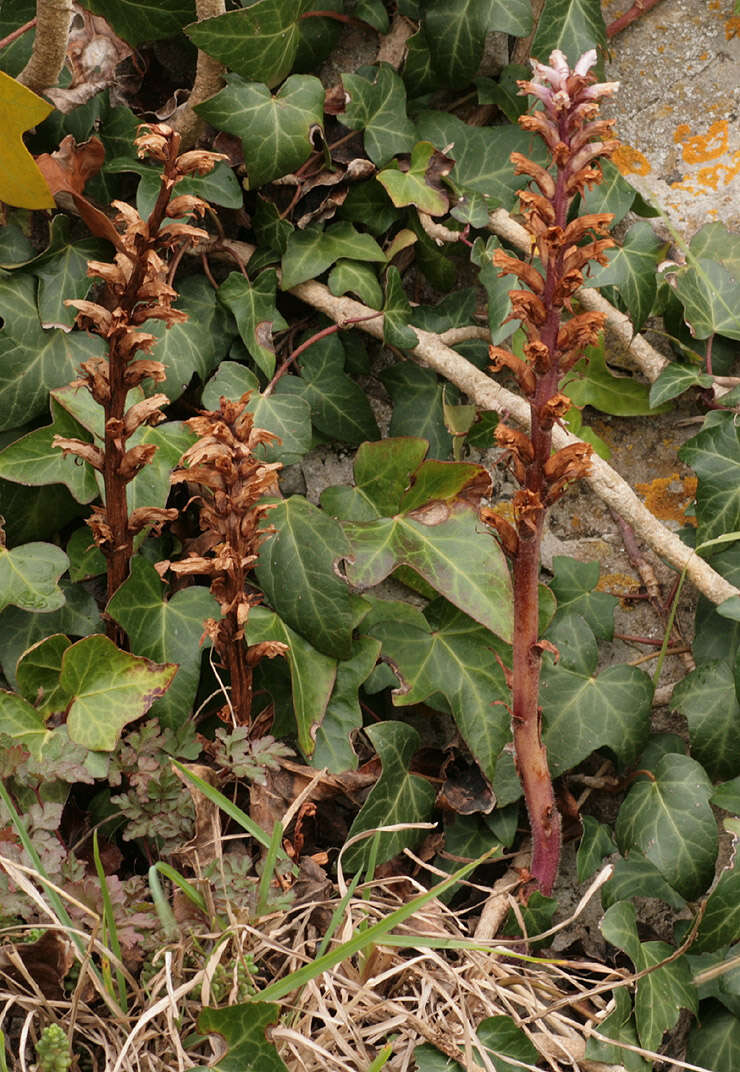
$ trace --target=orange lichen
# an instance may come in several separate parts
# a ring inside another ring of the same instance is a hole
[[[621,174],[626,175],[632,174],[645,175],[649,174],[652,170],[651,165],[643,153],[631,146],[623,143],[613,152],[612,159]]]
[[[596,589],[619,597],[623,599],[628,598],[640,590],[642,581],[632,576],[618,572],[602,574],[597,584]]]
[[[693,476],[680,477],[678,473],[673,473],[666,477],[659,477],[648,483],[636,484],[635,488],[643,498],[646,506],[655,517],[661,520],[670,520],[685,524],[696,524],[694,519],[686,516],[686,511],[694,501],[698,479]]]
[[[737,36],[740,36],[740,16],[733,16],[728,19],[725,24],[725,36],[728,41]]]
[[[690,164],[703,163],[720,157],[728,150],[728,124],[726,118],[712,123],[706,134],[691,135],[689,126],[685,123],[678,126],[674,134],[674,143],[683,143],[682,156],[685,162]]]

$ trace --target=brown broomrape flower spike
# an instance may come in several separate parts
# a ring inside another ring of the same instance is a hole
[[[568,221],[574,196],[601,180],[600,161],[610,155],[619,143],[611,136],[613,123],[598,118],[599,101],[616,90],[617,83],[595,84],[590,72],[597,59],[595,49],[585,53],[571,70],[564,53],[554,50],[547,65],[532,59],[533,80],[518,82],[521,92],[535,97],[540,107],[520,119],[521,127],[540,136],[547,147],[551,164],[546,168],[516,152],[510,157],[516,173],[530,176],[537,188],[519,191],[522,214],[531,238],[533,264],[499,250],[493,259],[501,274],[515,275],[523,287],[510,291],[512,318],[520,320],[526,335],[525,361],[502,347],[491,347],[492,370],[508,367],[515,375],[523,394],[530,400],[530,436],[498,424],[495,441],[510,451],[511,466],[521,486],[513,498],[515,529],[489,509],[480,515],[495,531],[505,551],[513,558],[514,626],[512,688],[512,719],[516,764],[525,794],[533,837],[532,877],[543,892],[549,895],[558,870],[561,837],[559,817],[541,735],[541,711],[538,704],[540,664],[546,645],[538,636],[538,587],[541,542],[546,508],[563,495],[570,483],[588,473],[590,448],[579,444],[551,455],[552,427],[567,412],[571,402],[557,389],[562,375],[583,357],[585,347],[595,343],[604,324],[601,314],[581,313],[565,317],[592,261],[605,263],[605,251],[615,245],[607,235],[611,215],[591,212]]]
[[[178,511],[150,508],[139,509],[129,517],[125,486],[149,463],[157,447],[145,444],[127,445],[130,438],[144,424],[154,425],[165,418],[160,407],[168,403],[167,395],[159,394],[126,407],[127,393],[148,379],[159,383],[167,378],[162,363],[137,356],[150,353],[157,340],[153,334],[139,329],[149,319],[160,319],[168,327],[188,318],[172,305],[178,294],[168,282],[170,252],[174,246],[208,237],[206,232],[181,221],[182,217],[203,216],[207,206],[201,199],[187,195],[173,196],[181,179],[194,172],[207,173],[222,156],[200,151],[178,155],[180,136],[163,123],[140,127],[135,143],[140,157],[151,157],[162,164],[160,190],[152,212],[145,221],[129,203],[114,201],[118,238],[113,262],[88,261],[88,275],[103,281],[97,301],[71,300],[66,303],[77,309],[77,323],[107,340],[108,359],[96,358],[83,362],[77,386],[84,386],[104,411],[104,440],[101,448],[70,438],[55,437],[54,445],[85,460],[104,475],[104,505],[94,508],[88,521],[95,541],[106,557],[108,597],[112,596],[128,575],[134,535],[147,525],[155,529],[176,516]],[[126,642],[122,631],[111,621],[108,626],[108,635],[121,646]]]
[[[247,392],[237,403],[221,397],[219,411],[207,411],[187,421],[187,426],[201,438],[183,455],[179,468],[171,476],[172,483],[200,484],[201,491],[193,497],[200,505],[200,526],[205,538],[206,550],[169,566],[174,573],[211,576],[211,591],[219,601],[223,618],[206,622],[206,630],[222,663],[228,669],[231,685],[231,706],[239,724],[248,725],[251,717],[253,667],[260,658],[286,654],[287,647],[279,642],[247,648],[244,629],[251,609],[262,597],[246,592],[247,574],[257,562],[259,547],[270,531],[261,523],[276,503],[264,501],[265,496],[278,494],[276,475],[281,463],[268,464],[255,456],[256,447],[276,441],[277,436],[254,426],[253,416],[247,408],[250,396]],[[228,708],[223,708],[220,716],[228,718]]]

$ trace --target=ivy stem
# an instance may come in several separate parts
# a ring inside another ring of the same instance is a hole
[[[36,26],[37,19],[35,17],[13,31],[4,38],[0,40],[0,51],[11,44],[26,32]]]
[[[280,379],[301,354],[317,342],[340,331],[353,324],[374,319],[384,314],[380,311],[371,315],[342,321],[329,326],[316,333],[296,348],[277,370],[275,374],[263,393],[263,397],[269,397]]]

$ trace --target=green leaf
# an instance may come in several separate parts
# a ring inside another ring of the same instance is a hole
[[[151,714],[165,727],[176,729],[190,717],[200,677],[204,621],[208,618],[220,618],[218,602],[205,587],[192,586],[177,591],[169,600],[165,600],[165,586],[153,566],[138,554],[132,559],[129,578],[121,585],[108,604],[106,611],[128,633],[133,653],[160,663],[176,663],[179,667],[172,683],[163,697],[154,704]]]
[[[463,88],[476,72],[482,59],[486,33],[486,3],[481,0],[458,0],[452,6],[444,0],[431,0],[425,4],[423,27],[433,66],[445,84],[453,88]]]
[[[618,665],[609,667],[596,676],[592,676],[595,664],[589,673],[581,673],[547,662],[543,668],[540,695],[545,728],[544,735],[551,774],[556,776],[575,766],[598,748],[607,747],[614,752],[623,766],[631,765],[637,759],[649,736],[653,685],[648,675],[634,666]]]
[[[196,174],[185,177],[177,182],[174,195],[179,196],[188,194],[227,208],[236,209],[243,207],[243,191],[233,170],[224,161],[218,161],[212,171],[202,176]],[[145,220],[152,212],[161,188],[161,172],[156,168],[125,157],[121,159],[113,159],[105,165],[105,174],[113,174],[130,172],[141,176],[136,195],[136,209]],[[125,147],[130,152],[130,146]]]
[[[0,691],[0,733],[4,734],[25,747],[36,760],[42,760],[44,750],[48,745],[53,731],[47,729],[43,717],[27,700],[15,693]]]
[[[228,1050],[210,1067],[215,1072],[242,1072],[246,1069],[257,1069],[261,1072],[287,1072],[286,1066],[279,1056],[273,1042],[266,1040],[266,1029],[278,1020],[280,1013],[280,1004],[259,1001],[222,1008],[203,1007],[198,1017],[197,1029],[200,1034],[219,1034],[225,1041]]]
[[[632,849],[628,858],[616,860],[610,881],[602,889],[602,903],[605,908],[621,900],[628,900],[634,896],[659,899],[680,912],[687,906],[685,900],[668,884],[655,866],[637,851]]]
[[[556,622],[571,614],[580,615],[588,624],[598,640],[611,640],[613,633],[613,615],[619,599],[608,594],[595,590],[599,580],[600,568],[598,562],[584,562],[565,556],[553,556],[553,578],[549,586],[557,601]]]
[[[78,438],[88,442],[91,438],[82,426],[59,405],[52,395],[51,402],[52,423],[29,433],[13,442],[0,453],[0,475],[3,479],[35,487],[57,483],[64,484],[79,503],[88,503],[98,496],[98,491],[93,469],[85,461],[70,455],[64,456],[60,449],[51,445],[55,435]]]
[[[406,114],[406,93],[401,77],[386,63],[377,67],[363,68],[353,74],[343,73],[341,77],[343,86],[348,99],[345,112],[340,116],[340,121],[351,130],[364,130],[364,150],[377,167],[383,167],[395,154],[410,152],[417,140],[414,125]]]
[[[274,375],[276,362],[273,338],[273,331],[285,329],[288,325],[276,308],[277,272],[273,269],[268,269],[260,274],[253,283],[239,272],[232,272],[218,288],[218,300],[234,314],[242,339],[250,355],[268,379]]]
[[[365,392],[344,372],[345,350],[337,333],[315,342],[300,358],[300,376],[285,376],[278,382],[275,398],[287,396],[301,398],[310,406],[312,423],[328,439],[356,445],[379,437],[379,431]]]
[[[561,667],[589,677],[598,661],[598,651],[596,639],[592,630],[581,615],[570,612],[559,617],[547,631],[547,640],[555,646],[559,653],[558,663]]]
[[[418,137],[430,142],[457,162],[448,177],[460,193],[476,192],[484,196],[491,211],[500,205],[510,210],[515,204],[515,192],[528,182],[527,176],[515,176],[509,157],[512,151],[522,152],[535,161],[546,162],[544,153],[535,140],[515,125],[480,128],[469,126],[456,117],[444,112],[426,111],[416,119]]]
[[[722,871],[715,886],[708,897],[704,913],[691,949],[692,953],[713,952],[740,940],[740,866],[738,861],[737,846],[735,845],[730,863]]]
[[[83,6],[98,15],[103,16],[118,36],[134,47],[144,43],[172,37],[179,33],[185,24],[195,18],[194,0],[128,0],[84,0]]]
[[[559,49],[564,52],[572,67],[582,54],[590,49],[606,45],[606,30],[600,0],[546,0],[540,15],[534,39],[531,46],[531,55],[539,57],[545,62],[552,50]]]
[[[673,275],[675,291],[684,308],[684,318],[694,338],[705,339],[716,333],[735,339],[740,339],[740,284],[723,265],[714,260],[699,258],[692,261]]]
[[[367,23],[380,34],[388,34],[390,27],[390,22],[387,10],[382,0],[355,0],[354,9],[354,14],[356,18],[361,19]]]
[[[618,1065],[632,1072],[651,1072],[652,1067],[637,1053],[618,1044],[625,1043],[629,1046],[637,1048],[639,1044],[632,1011],[632,1004],[630,996],[625,988],[618,987],[613,990],[614,1011],[600,1023],[599,1033],[615,1041],[613,1045],[590,1036],[586,1041],[586,1056],[589,1060]]]
[[[94,543],[92,533],[89,527],[84,524],[73,531],[67,543],[66,550],[69,560],[69,576],[72,583],[90,579],[101,575],[107,571],[106,558]],[[87,631],[91,632],[100,631],[97,627]]]
[[[495,1072],[518,1072],[522,1065],[510,1063],[504,1059],[508,1056],[531,1065],[537,1065],[541,1056],[522,1029],[515,1024],[511,1017],[504,1015],[488,1016],[479,1023],[476,1032],[478,1042],[494,1060]]]
[[[605,345],[602,338],[600,344],[587,348],[587,356],[577,362],[561,381],[560,388],[577,407],[592,406],[601,412],[617,416],[639,416],[661,412],[652,408],[649,399],[649,386],[625,375],[614,375],[607,366]]]
[[[673,362],[667,365],[650,387],[649,400],[650,405],[655,408],[676,397],[693,387],[707,388],[712,386],[713,381],[711,377],[703,372],[700,366],[689,366]]]
[[[583,831],[577,853],[577,876],[579,884],[588,881],[601,866],[604,857],[616,851],[616,846],[608,827],[589,815],[582,815],[581,820]]]
[[[418,1072],[462,1072],[462,1066],[456,1061],[444,1054],[432,1044],[427,1043],[414,1047],[413,1056]]]
[[[722,264],[736,280],[740,278],[740,235],[730,231],[722,222],[706,223],[692,238],[690,244],[690,252],[693,258],[714,260]]]
[[[97,635],[84,638],[68,648],[63,657],[58,691],[67,712],[67,726],[70,738],[77,743],[93,751],[113,751],[125,725],[142,717],[163,694],[173,680],[177,667],[171,664],[160,664],[121,651],[107,637]]]
[[[298,744],[305,755],[310,756],[314,748],[315,727],[322,722],[334,687],[337,673],[337,664],[335,660],[320,652],[302,636],[289,627],[278,615],[262,606],[251,607],[247,628],[247,642],[251,645],[266,641],[279,641],[288,645],[287,660],[291,679],[292,695],[292,713],[295,718]]]
[[[218,129],[241,137],[250,189],[255,189],[294,170],[306,161],[313,150],[311,135],[314,128],[321,130],[323,121],[324,88],[317,77],[296,74],[288,78],[273,98],[265,85],[245,82],[236,75],[227,75],[226,87],[215,96],[196,106],[196,112]]]
[[[419,341],[417,335],[408,325],[411,318],[411,307],[404,290],[399,271],[395,266],[390,266],[386,274],[385,289],[385,300],[383,324],[383,340],[386,345],[395,346],[401,349],[411,349],[417,346]]]
[[[281,289],[289,290],[301,283],[320,275],[340,258],[347,258],[358,261],[368,261],[385,262],[385,255],[375,240],[370,235],[359,233],[352,224],[344,221],[329,226],[324,230],[321,224],[311,224],[304,231],[296,230],[290,234],[281,264],[282,270]]]
[[[310,5],[309,0],[257,0],[244,9],[229,12],[191,24],[184,30],[196,46],[244,78],[254,82],[263,82],[270,86],[278,85],[290,73],[297,52],[300,33],[298,21]]]
[[[496,541],[482,530],[475,509],[463,502],[449,504],[437,502],[411,512],[367,522],[345,522],[343,527],[349,543],[346,573],[350,583],[365,588],[378,584],[398,565],[407,565],[449,601],[496,634],[509,642],[512,634],[512,600],[508,567]]]
[[[508,320],[512,308],[509,296],[509,290],[518,288],[519,284],[517,278],[508,274],[501,276],[498,268],[493,265],[492,258],[496,250],[501,248],[501,242],[492,235],[486,242],[480,237],[476,239],[471,254],[471,262],[478,267],[479,282],[484,286],[487,296],[487,309],[492,344],[498,345],[511,336],[520,324],[518,320]]]
[[[444,601],[438,600],[427,609],[426,617],[416,612],[416,625],[398,618],[394,611],[394,603],[389,605],[386,619],[381,600],[375,606],[371,621],[362,627],[382,641],[382,657],[390,659],[402,684],[393,693],[394,705],[401,706],[424,703],[453,715],[460,733],[488,781],[493,780],[497,758],[510,736],[510,721],[506,705],[511,700],[502,670],[495,657],[496,641],[488,631]]]
[[[431,170],[432,159],[441,156],[430,142],[419,142],[414,147],[407,167],[399,166],[397,162],[395,167],[390,166],[379,173],[376,177],[386,190],[393,204],[399,207],[414,205],[422,211],[432,216],[440,216],[445,214],[449,207],[449,199],[441,187],[439,175],[444,175],[449,168],[443,156],[438,160],[434,159],[435,169]]]
[[[25,611],[13,606],[7,607],[0,616],[0,662],[6,680],[14,687],[16,665],[21,655],[40,640],[53,633],[62,633],[74,636],[83,636],[101,629],[103,625],[94,597],[81,586],[62,582],[61,587],[66,602],[59,609],[46,614]]]
[[[375,272],[369,265],[354,260],[340,259],[330,273],[327,282],[329,289],[336,297],[349,293],[355,294],[363,303],[373,309],[381,309],[383,304],[383,292]]]
[[[362,443],[356,454],[354,465],[355,488],[336,486],[325,489],[321,496],[321,507],[342,520],[373,520],[382,516],[391,516],[398,512],[402,496],[411,483],[412,475],[422,463],[428,451],[428,444],[425,440],[408,437],[387,439],[377,442]]]
[[[222,361],[215,375],[209,381],[202,394],[202,403],[208,409],[217,410],[221,396],[237,402],[247,391],[253,392],[246,409],[254,414],[255,427],[263,428],[278,436],[282,442],[274,444],[260,444],[255,451],[256,455],[270,462],[279,461],[286,465],[295,464],[311,449],[311,412],[309,402],[298,396],[273,394],[266,396],[259,393],[259,386],[255,376],[244,366],[232,361]]]
[[[654,779],[640,780],[632,786],[620,809],[616,825],[616,838],[623,853],[633,846],[639,848],[658,868],[668,883],[687,899],[693,899],[706,889],[713,875],[717,848],[717,830],[709,802],[712,791],[711,783],[703,769],[695,760],[683,755],[667,754],[657,763]]]
[[[80,331],[66,332],[60,329],[46,330],[41,328],[36,298],[36,281],[26,274],[17,274],[11,277],[0,278],[0,315],[4,321],[0,337],[0,390],[4,401],[0,424],[0,430],[16,427],[44,413],[48,406],[48,391],[74,380],[80,363],[94,356],[102,356],[105,351],[102,339]]]
[[[601,923],[601,930],[607,940],[628,954],[638,972],[653,969],[638,981],[635,1002],[635,1017],[640,1041],[645,1048],[655,1050],[660,1046],[664,1033],[677,1023],[681,1007],[695,1012],[697,1008],[697,997],[686,956],[681,957],[661,967],[655,967],[676,951],[665,942],[640,942],[637,935],[636,912],[633,903],[621,901],[607,910]]]
[[[411,760],[421,743],[419,735],[412,727],[400,722],[386,721],[366,728],[366,733],[381,760],[382,772],[348,831],[347,840],[359,833],[384,826],[428,821],[435,797],[435,790],[430,781],[408,772]],[[376,863],[382,864],[406,847],[416,846],[423,836],[424,831],[407,829],[378,835]],[[349,872],[360,870],[367,860],[374,838],[367,838],[345,851],[342,860],[345,870]]]
[[[151,353],[152,359],[161,361],[165,368],[166,379],[157,385],[157,391],[165,394],[173,401],[181,396],[195,374],[202,383],[225,356],[232,337],[233,328],[226,313],[218,303],[216,292],[203,276],[190,276],[176,283],[180,294],[173,306],[187,314],[188,320],[183,323],[176,323],[169,327],[163,321],[147,320],[145,330],[157,338]]]
[[[53,634],[40,641],[23,654],[17,665],[16,676],[18,690],[29,703],[34,704],[38,714],[44,719],[54,711],[54,692],[58,688],[63,656],[71,642],[68,637],[62,634]]]
[[[312,765],[319,769],[326,767],[332,774],[357,769],[358,759],[352,744],[352,734],[361,728],[363,720],[358,695],[359,688],[375,667],[381,648],[380,641],[366,636],[360,636],[354,640],[351,658],[337,664],[336,683],[324,717],[315,734],[315,750],[312,757]]]
[[[290,626],[305,637],[321,652],[342,659],[350,658],[351,652],[351,636],[354,618],[349,590],[334,572],[334,562],[349,553],[349,544],[339,524],[300,496],[293,496],[275,506],[269,515],[269,526],[276,530],[262,545],[256,571],[257,579],[271,605]]]
[[[686,1058],[692,1064],[709,1069],[713,1072],[734,1072],[740,1061],[740,1019],[715,1001],[707,1005],[702,1004],[699,1023],[693,1027],[688,1039]]]
[[[531,5],[529,0],[485,0],[484,8],[485,12],[486,30],[490,32],[499,32],[519,37],[527,36],[531,31],[533,22]]]
[[[29,271],[39,280],[38,293],[38,308],[42,327],[72,327],[77,311],[64,304],[66,299],[84,299],[93,283],[87,272],[87,260],[104,259],[109,253],[109,245],[96,238],[87,238],[75,242],[70,237],[71,222],[68,216],[61,214],[53,217],[50,225],[49,244],[45,251],[24,265],[24,270]]]
[[[607,285],[615,285],[632,321],[634,332],[640,330],[652,309],[657,291],[656,269],[665,252],[666,244],[657,237],[649,223],[640,221],[632,225],[620,245],[615,249],[607,250],[605,255],[609,262],[607,266],[592,265],[587,285],[597,288]]]
[[[253,229],[260,247],[272,250],[281,255],[285,252],[288,237],[294,230],[293,225],[286,219],[281,219],[279,211],[276,205],[262,196],[258,195],[252,221]]]
[[[740,719],[740,707],[736,693],[733,669],[727,661],[713,661],[699,666],[691,672],[676,686],[671,699],[671,706],[685,716],[688,722],[692,756],[703,765],[712,779],[728,779],[740,774],[740,741],[737,730]]]
[[[694,469],[698,479],[696,498],[696,511],[698,523],[697,540],[700,544],[725,533],[740,530],[740,431],[737,427],[732,413],[722,413],[714,423],[704,428],[678,451],[679,459]]]
[[[636,196],[635,188],[624,178],[618,168],[609,160],[603,158],[600,162],[603,178],[602,182],[586,188],[582,198],[583,213],[610,213],[614,217],[611,223],[611,228],[620,222],[632,206]]]
[[[67,555],[58,547],[50,543],[31,542],[9,550],[0,546],[0,612],[11,604],[22,610],[31,610],[37,612],[49,612],[57,610],[64,604],[64,595],[58,584],[61,575],[68,567]]]
[[[170,491],[170,478],[172,470],[177,466],[182,455],[195,441],[197,437],[181,421],[169,421],[155,427],[143,426],[134,433],[127,443],[128,448],[140,443],[152,443],[158,447],[151,462],[140,471],[127,487],[127,501],[130,512],[138,508],[148,506],[162,507],[166,504]]]

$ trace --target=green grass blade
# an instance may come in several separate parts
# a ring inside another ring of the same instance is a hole
[[[257,1001],[276,1001],[348,958],[375,944],[382,944],[382,938],[394,928],[425,905],[448,891],[497,851],[498,846],[466,865],[424,893],[413,899],[364,931],[354,934],[352,938],[282,979],[276,981],[250,999]]]
[[[388,1043],[380,1052],[368,1067],[367,1072],[380,1072],[392,1054],[393,1050],[393,1046]]]
[[[158,864],[150,866],[148,873],[148,881],[155,908],[167,940],[175,940],[179,934],[179,927],[163,889],[159,879]]]
[[[255,913],[258,918],[269,913],[269,895],[276,862],[282,847],[283,826],[280,822],[276,820],[267,853],[264,860],[263,867],[259,882],[257,904]]]
[[[103,906],[103,916],[106,938],[110,943],[111,949],[118,962],[115,967],[116,972],[117,994],[110,988],[109,993],[116,998],[123,1011],[128,1012],[128,998],[125,977],[121,964],[122,960],[121,950],[109,888],[99,852],[97,830],[93,830],[93,857],[101,891]]]
[[[329,943],[337,930],[345,913],[348,904],[360,882],[361,872],[357,872],[351,881],[345,893],[333,913],[326,931],[318,948],[317,957],[321,957],[325,952]]]
[[[168,864],[162,861],[158,861],[153,867],[177,886],[191,902],[194,906],[198,908],[204,915],[208,916],[208,911],[205,899],[198,889],[183,876],[174,868]]]

